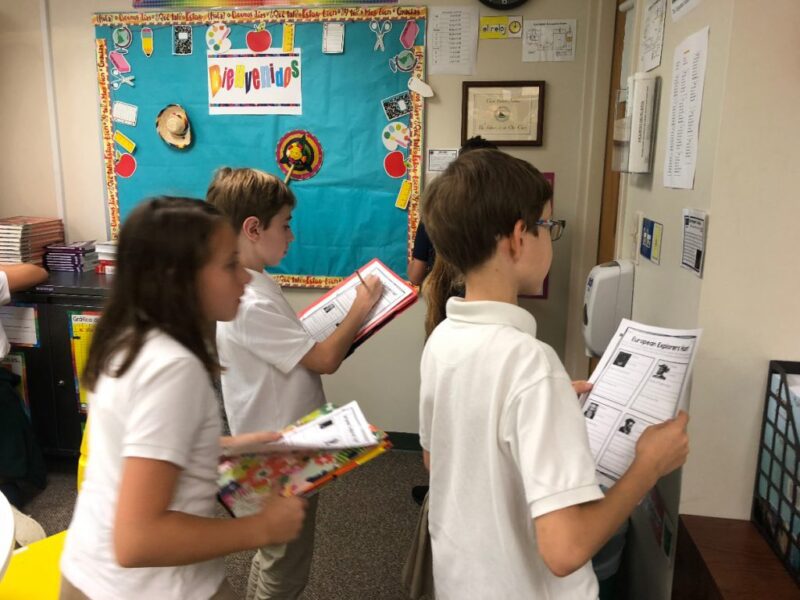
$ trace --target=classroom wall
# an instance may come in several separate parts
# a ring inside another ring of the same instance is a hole
[[[51,216],[57,214],[53,176],[51,142],[44,68],[44,53],[41,34],[39,5],[32,1],[29,10],[18,10],[19,3],[8,0],[1,0],[0,5],[0,71],[3,75],[3,83],[0,87],[0,128],[3,132],[3,149],[0,164],[0,180],[3,184],[0,194],[0,216],[27,214],[35,216]]]
[[[1,92],[0,116],[17,151],[1,165],[10,189],[3,196],[0,217],[22,213],[58,215],[60,207],[53,184],[54,171],[47,114],[43,41],[39,20],[43,10],[49,18],[48,38],[52,46],[54,92],[67,234],[71,240],[107,237],[92,21],[93,12],[131,11],[131,0],[46,0],[24,3],[0,0],[1,28],[11,35],[2,36],[2,62],[15,73],[25,74],[26,86],[15,95],[4,85]],[[550,299],[523,301],[538,319],[540,336],[561,354],[565,353],[567,323],[575,307],[568,308],[572,274],[578,264],[585,275],[592,266],[602,173],[602,146],[613,30],[613,0],[586,3],[582,0],[536,0],[513,12],[529,18],[576,18],[578,22],[577,56],[575,62],[546,63],[521,63],[521,40],[480,41],[475,80],[546,80],[544,147],[510,151],[545,171],[556,172],[556,213],[569,221],[566,235],[558,243],[551,277]],[[325,379],[326,392],[334,403],[358,398],[371,420],[391,431],[417,432],[418,367],[422,348],[424,305],[419,302],[345,362],[339,372]],[[429,148],[458,148],[460,140],[462,76],[433,76],[427,79],[437,94],[426,102],[425,145]],[[287,290],[287,297],[294,308],[303,308],[321,293],[315,290]],[[35,124],[18,117],[22,110],[38,116]],[[476,5],[473,1],[448,0],[435,4]],[[482,15],[495,12],[479,4]],[[31,51],[17,52],[21,43]]]
[[[653,176],[623,175],[618,236],[619,256],[635,258],[637,211],[665,225],[660,266],[642,259],[636,268],[633,318],[655,325],[703,328],[691,392],[689,429],[691,453],[682,473],[667,478],[658,485],[674,530],[679,513],[749,519],[768,360],[776,358],[800,360],[800,322],[792,313],[800,294],[795,241],[800,208],[794,197],[798,181],[796,164],[800,156],[795,140],[800,130],[796,109],[800,102],[796,32],[800,22],[800,5],[791,0],[771,3],[768,11],[757,0],[705,1],[675,24],[667,15],[662,66],[654,72],[663,78]],[[666,144],[673,51],[682,40],[707,25],[711,27],[694,190],[676,190],[663,187],[663,165]],[[629,585],[633,597],[669,598],[673,566],[657,545],[646,513],[636,510],[629,542]],[[704,276],[700,279],[679,266],[682,238],[681,208],[699,208],[709,212],[709,229]],[[641,13],[646,2],[639,0],[636,9]]]

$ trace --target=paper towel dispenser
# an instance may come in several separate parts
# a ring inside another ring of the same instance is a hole
[[[587,352],[591,356],[601,356],[623,318],[631,318],[632,308],[634,269],[633,260],[617,260],[594,266],[587,279],[584,299],[582,329]]]

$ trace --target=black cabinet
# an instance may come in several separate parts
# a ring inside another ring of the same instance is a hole
[[[12,352],[24,353],[32,423],[43,450],[50,454],[78,455],[85,416],[81,411],[71,343],[70,312],[99,311],[103,305],[108,292],[111,276],[97,274],[51,273],[48,281],[31,290],[12,295],[12,303],[32,304],[36,307],[39,332],[39,347],[12,347]]]

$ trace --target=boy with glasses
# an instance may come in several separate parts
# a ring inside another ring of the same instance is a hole
[[[532,315],[517,305],[518,295],[538,292],[551,265],[553,241],[562,236],[564,221],[552,219],[551,186],[533,166],[496,150],[477,150],[459,157],[427,188],[422,203],[422,217],[439,256],[464,275],[466,297],[449,299],[446,317],[430,335],[421,359],[420,438],[431,477],[429,500],[429,529],[432,541],[433,575],[437,600],[469,598],[521,598],[596,599],[599,587],[589,561],[660,477],[681,466],[687,457],[686,414],[644,432],[637,445],[637,456],[627,473],[604,497],[598,485],[583,418],[567,374],[553,349],[536,339],[536,323]]]

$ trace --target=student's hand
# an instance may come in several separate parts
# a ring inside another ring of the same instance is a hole
[[[259,546],[287,543],[297,538],[300,533],[305,516],[307,500],[297,497],[283,497],[274,495],[266,498],[259,513],[255,517],[257,521],[257,532],[260,537]]]
[[[572,386],[575,392],[578,396],[591,391],[593,385],[587,381],[583,380],[578,380],[576,381],[572,381]]]
[[[636,446],[636,461],[659,478],[670,473],[684,464],[689,452],[689,442],[686,430],[689,417],[685,411],[680,411],[675,418],[660,424],[648,427],[641,435]]]
[[[383,291],[383,285],[379,277],[372,275],[365,278],[365,284],[356,286],[356,298],[355,303],[363,308],[365,312],[369,312],[381,296]]]
[[[279,440],[282,436],[282,432],[264,431],[256,432],[240,434],[235,436],[222,436],[220,439],[220,444],[225,451],[235,451],[240,448],[244,448],[259,444],[268,443]]]
[[[233,437],[233,438],[237,444],[248,444],[269,443],[281,439],[283,433],[272,431],[260,431],[258,432],[254,432],[242,434]]]

